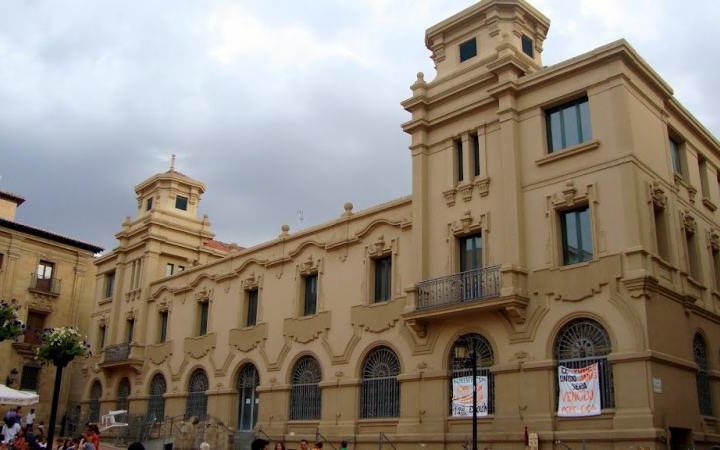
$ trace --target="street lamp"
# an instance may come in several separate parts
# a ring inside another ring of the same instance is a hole
[[[471,366],[472,372],[472,376],[473,410],[472,433],[472,450],[478,450],[477,419],[477,362],[478,356],[475,347],[470,339],[461,336],[454,348],[454,355],[455,361],[460,362],[463,367]]]

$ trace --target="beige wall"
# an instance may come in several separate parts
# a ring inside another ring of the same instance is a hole
[[[30,311],[46,315],[44,327],[76,326],[83,334],[87,335],[92,304],[95,273],[92,252],[6,228],[0,226],[0,252],[3,256],[3,263],[0,269],[0,299],[10,300],[15,298],[20,306],[18,317],[25,322]],[[33,355],[34,347],[24,347],[24,337],[20,337],[18,343],[6,342],[0,343],[0,374],[4,383],[9,372],[15,367],[19,373],[12,387],[19,388],[21,383],[23,364],[35,364]],[[81,399],[83,387],[80,362],[75,361],[65,370],[58,413],[58,424],[67,407],[78,403]],[[36,406],[37,420],[48,422],[56,368],[49,366],[40,368],[39,390],[40,403]],[[31,280],[40,260],[55,263],[53,279],[59,282],[59,291],[52,295],[32,288]],[[30,409],[24,408],[25,413]]]

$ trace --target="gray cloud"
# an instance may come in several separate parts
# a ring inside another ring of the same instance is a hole
[[[22,221],[111,247],[124,215],[135,215],[134,184],[166,168],[170,153],[179,154],[178,169],[208,184],[201,210],[209,215],[219,239],[250,245],[276,236],[282,223],[298,228],[296,210],[303,209],[306,227],[339,216],[346,200],[362,208],[410,193],[409,141],[399,128],[408,117],[398,103],[407,97],[416,72],[434,73],[424,45],[424,29],[472,3],[468,0],[368,0],[266,1],[152,1],[129,4],[121,1],[66,1],[50,2],[6,2],[0,20],[0,187],[27,197],[18,214]],[[675,89],[677,97],[716,134],[720,129],[715,82],[719,62],[713,40],[715,19],[720,16],[720,3],[713,0],[697,1],[692,9],[671,0],[624,2],[617,0],[539,0],[532,3],[554,21],[543,54],[548,65],[625,36]]]

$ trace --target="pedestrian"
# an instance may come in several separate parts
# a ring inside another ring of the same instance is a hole
[[[5,442],[9,442],[13,441],[18,433],[21,429],[20,424],[12,419],[8,420],[12,425],[8,426],[8,422],[4,423],[2,430],[2,434]]]
[[[344,440],[340,442],[340,450],[347,450],[348,444],[348,442]]]
[[[32,431],[34,422],[36,416],[34,407],[32,408],[25,417],[25,428],[30,431]]]
[[[279,441],[275,444],[274,450],[286,450],[284,443],[285,442]]]
[[[83,450],[97,450],[97,447],[93,444],[94,434],[92,430],[88,427],[85,431],[83,437],[84,439],[81,447],[79,447]]]
[[[256,438],[251,444],[251,450],[267,450],[269,445],[269,441],[266,440],[261,438]]]
[[[314,446],[313,450],[322,450],[323,446],[323,443],[321,442],[316,442],[315,446]]]
[[[44,421],[40,421],[38,427],[38,435],[40,436],[44,436],[45,434],[45,428]]]
[[[304,439],[303,438],[300,442],[300,450],[308,450],[308,441]]]

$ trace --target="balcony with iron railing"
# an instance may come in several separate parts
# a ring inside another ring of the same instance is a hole
[[[497,265],[460,272],[447,276],[429,279],[417,283],[414,290],[414,300],[404,316],[409,323],[419,334],[424,335],[426,327],[429,321],[480,312],[501,310],[515,316],[524,315],[528,300],[516,295],[507,295],[502,292],[506,290],[503,285],[503,270]]]
[[[46,278],[38,276],[38,274],[33,272],[31,275],[31,279],[29,289],[32,293],[33,292],[45,295],[56,296],[60,296],[61,280],[56,278]]]
[[[143,363],[142,346],[128,343],[119,344],[106,346],[102,351],[104,355],[103,360],[99,365],[102,369],[111,369],[129,367],[138,370],[142,367]]]

